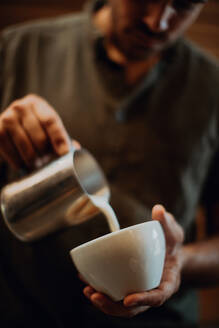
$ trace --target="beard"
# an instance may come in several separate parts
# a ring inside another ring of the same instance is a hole
[[[134,25],[123,29],[119,29],[115,24],[110,37],[110,41],[124,56],[128,60],[141,60],[146,59],[151,56],[155,55],[165,49],[169,44],[168,40],[168,36],[164,33],[155,33],[150,30],[145,24],[139,22]]]
[[[119,50],[128,61],[144,60],[145,59],[146,59],[157,52],[156,51],[145,45],[144,46],[139,44],[133,40],[130,43],[130,39],[126,39],[122,37],[117,37],[119,36],[115,35],[111,37],[110,42],[111,43]]]

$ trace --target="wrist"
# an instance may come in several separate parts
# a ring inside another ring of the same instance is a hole
[[[184,270],[186,268],[189,261],[189,249],[188,245],[183,245],[181,249],[181,256],[182,266],[182,270]]]

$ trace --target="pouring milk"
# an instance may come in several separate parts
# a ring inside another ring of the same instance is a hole
[[[111,206],[106,199],[100,196],[90,196],[91,200],[96,207],[101,211],[106,218],[109,226],[110,231],[113,232],[120,230],[120,226],[118,220],[114,211]]]

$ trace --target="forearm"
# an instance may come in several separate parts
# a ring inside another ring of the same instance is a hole
[[[213,286],[219,284],[219,235],[207,240],[183,246],[182,251],[182,283],[186,285],[190,285],[196,287],[208,287]]]

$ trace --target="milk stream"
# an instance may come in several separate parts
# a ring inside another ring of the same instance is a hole
[[[118,220],[114,211],[111,206],[107,201],[106,199],[100,196],[92,196],[91,199],[94,205],[103,213],[107,220],[109,227],[110,231],[113,232],[120,230],[120,226]]]

